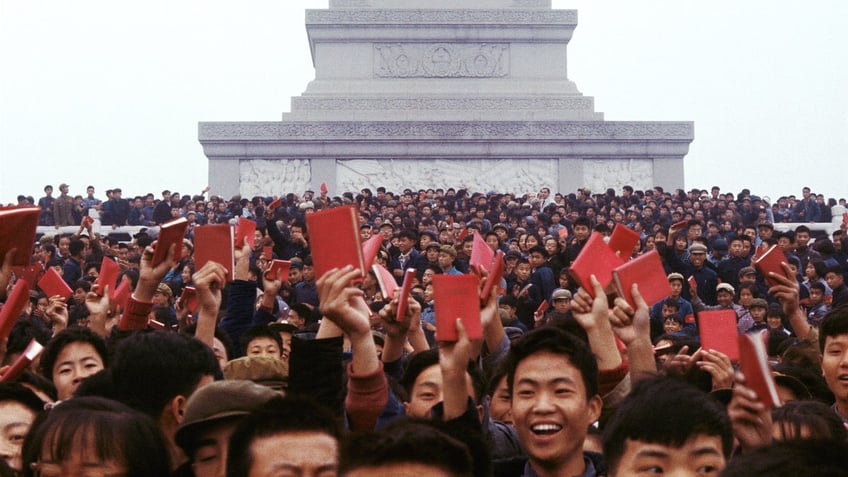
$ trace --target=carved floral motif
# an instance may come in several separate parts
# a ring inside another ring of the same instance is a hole
[[[378,77],[406,78],[413,77],[439,78],[460,77],[484,78],[489,77],[504,77],[509,75],[509,45],[488,43],[433,43],[429,44],[415,43],[374,44],[375,55],[374,75]]]

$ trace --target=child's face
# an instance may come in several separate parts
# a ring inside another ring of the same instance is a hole
[[[682,325],[677,321],[673,319],[666,319],[663,326],[665,334],[672,334],[681,330],[682,330]]]
[[[667,318],[672,315],[676,314],[679,310],[677,308],[673,307],[663,304],[662,309],[662,316],[663,318]]]
[[[777,316],[772,315],[774,316],[768,316],[767,319],[767,323],[769,328],[772,329],[778,329],[782,328],[782,322],[781,317]]]
[[[766,310],[765,308],[758,307],[754,307],[749,310],[752,318],[757,323],[761,323],[765,320]]]
[[[811,289],[809,293],[809,299],[811,304],[816,305],[820,304],[822,302],[823,298],[823,294],[820,290],[816,289]]]

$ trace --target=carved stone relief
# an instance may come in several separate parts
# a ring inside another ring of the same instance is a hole
[[[408,43],[374,44],[374,76],[386,78],[409,78],[413,77],[436,78],[469,77],[474,78],[504,77],[509,75],[509,45],[488,43]]]
[[[649,159],[592,159],[583,161],[584,183],[590,190],[600,192],[610,187],[616,188],[625,185],[630,185],[637,189],[645,190],[653,187],[653,161]]]
[[[239,173],[240,193],[245,197],[252,197],[258,195],[283,195],[290,192],[294,192],[300,194],[304,191],[309,189],[311,180],[311,168],[309,159],[275,159],[271,160],[259,159],[242,159],[239,164]]]
[[[470,187],[475,190],[484,191],[492,190],[517,192],[534,191],[545,185],[557,184],[557,161],[542,159],[396,159],[392,160],[356,159],[354,160],[337,160],[337,179],[339,190],[360,190],[365,187],[384,186],[391,190],[402,190],[407,187]]]

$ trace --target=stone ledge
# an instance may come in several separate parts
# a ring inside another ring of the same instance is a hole
[[[524,98],[370,98],[352,98],[348,97],[330,98],[309,98],[301,96],[291,98],[291,106],[292,112],[306,111],[328,111],[345,110],[368,111],[407,110],[413,109],[420,110],[530,110],[534,111],[545,110],[570,110],[594,111],[594,98],[586,96]]]
[[[577,26],[577,10],[537,10],[501,9],[497,10],[481,9],[456,9],[446,10],[404,9],[361,9],[321,10],[311,9],[306,11],[306,25],[324,25],[365,24],[369,25],[392,24],[499,24],[519,24],[566,25]]]

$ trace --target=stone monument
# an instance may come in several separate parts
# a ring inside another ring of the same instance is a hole
[[[306,26],[316,75],[301,96],[291,98],[291,110],[278,122],[200,122],[198,138],[209,161],[209,179],[214,194],[251,196],[315,190],[325,181],[332,194],[383,185],[391,190],[467,186],[478,191],[495,190],[522,193],[545,187],[569,192],[585,186],[595,191],[629,184],[641,190],[658,185],[667,188],[683,187],[683,159],[693,138],[693,122],[654,122],[604,121],[602,113],[595,111],[593,98],[582,95],[567,74],[567,47],[577,23],[576,10],[553,10],[548,0],[332,0],[328,9],[306,10]]]

